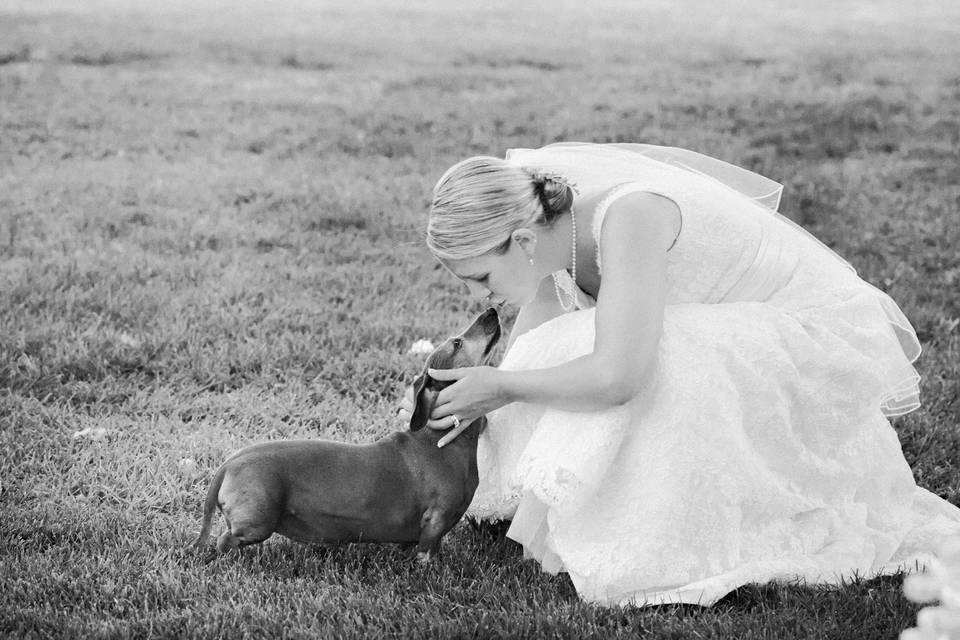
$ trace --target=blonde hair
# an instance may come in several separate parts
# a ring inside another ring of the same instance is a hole
[[[476,257],[491,251],[502,253],[508,249],[511,233],[516,229],[536,224],[550,225],[562,214],[568,211],[573,201],[573,187],[561,177],[535,168],[522,168],[495,157],[477,156],[459,162],[445,172],[434,188],[426,237],[427,246],[439,259],[462,259]]]

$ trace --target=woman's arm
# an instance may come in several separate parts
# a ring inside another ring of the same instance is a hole
[[[665,272],[666,252],[673,240],[680,213],[674,202],[662,196],[645,192],[635,192],[619,198],[608,209],[602,226],[600,244],[604,269],[597,301],[594,351],[570,362],[547,369],[507,372],[503,382],[506,400],[539,403],[573,411],[605,408],[627,402],[639,392],[654,361],[661,334],[665,296]]]
[[[467,421],[505,404],[518,401],[540,404],[571,411],[587,411],[607,408],[627,402],[640,391],[654,362],[662,328],[665,293],[666,252],[674,240],[681,212],[672,200],[652,193],[634,192],[623,196],[610,205],[602,226],[600,246],[604,269],[597,301],[594,352],[561,365],[537,370],[505,371],[478,368],[438,372],[438,379],[458,379],[458,383],[441,392],[433,416],[437,419],[455,414]]]

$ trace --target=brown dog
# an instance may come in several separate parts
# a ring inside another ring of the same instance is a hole
[[[206,497],[201,531],[194,547],[201,550],[209,534],[215,507],[219,507],[227,525],[208,561],[221,552],[262,542],[276,532],[295,540],[310,543],[353,542],[417,542],[418,555],[423,561],[439,550],[440,539],[458,522],[470,504],[478,483],[476,456],[477,439],[485,424],[485,417],[474,421],[461,435],[441,449],[436,445],[446,431],[423,429],[444,384],[427,376],[427,368],[441,369],[474,366],[485,363],[501,334],[498,315],[492,307],[479,316],[462,334],[448,339],[429,356],[425,368],[414,384],[415,404],[409,431],[393,433],[373,443],[359,445],[317,440],[278,441],[254,445],[233,453],[215,474]]]

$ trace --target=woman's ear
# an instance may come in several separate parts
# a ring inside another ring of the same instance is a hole
[[[528,258],[533,259],[537,241],[537,235],[535,231],[525,227],[522,227],[514,230],[511,234],[511,239],[525,254]]]

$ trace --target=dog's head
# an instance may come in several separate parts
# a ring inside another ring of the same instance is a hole
[[[427,369],[448,369],[483,365],[487,362],[492,351],[501,336],[501,331],[498,314],[494,308],[490,308],[477,317],[465,331],[448,339],[433,351],[427,360],[423,372],[414,381],[414,408],[410,424],[410,431],[417,431],[424,426],[433,410],[439,392],[451,382],[433,380],[428,374]]]

